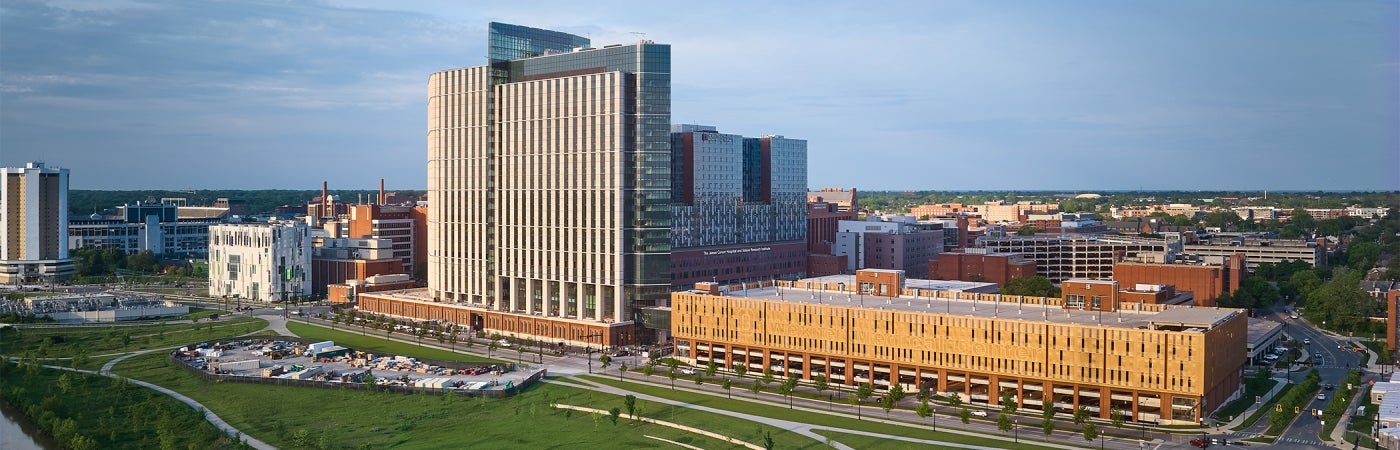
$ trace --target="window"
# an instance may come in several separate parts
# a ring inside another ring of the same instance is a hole
[[[1066,307],[1073,308],[1083,308],[1085,303],[1085,297],[1082,295],[1073,294],[1069,294],[1065,296],[1066,300]]]

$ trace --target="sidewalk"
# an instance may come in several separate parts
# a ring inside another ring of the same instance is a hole
[[[1329,444],[1344,446],[1348,443],[1345,438],[1347,429],[1350,423],[1350,419],[1346,419],[1336,425],[1328,438]],[[1356,406],[1360,403],[1360,399],[1369,394],[1370,390],[1370,385],[1363,383],[1357,394],[1349,401],[1346,411],[1348,416],[1355,411]]]
[[[1266,404],[1284,388],[1289,382],[1286,378],[1276,378],[1271,378],[1277,382],[1270,391],[1263,396],[1262,401],[1251,406],[1244,411],[1233,418],[1229,422],[1220,425],[1221,428],[1228,429],[1232,429],[1240,425],[1249,417]]]

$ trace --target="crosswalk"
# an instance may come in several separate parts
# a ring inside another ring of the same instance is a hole
[[[1296,439],[1293,437],[1278,437],[1278,440],[1275,440],[1275,443],[1280,443],[1299,444],[1299,446],[1327,447],[1327,443],[1322,442],[1322,440]]]

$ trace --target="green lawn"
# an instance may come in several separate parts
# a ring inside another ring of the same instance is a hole
[[[1290,390],[1297,386],[1295,384],[1288,384],[1281,388],[1279,392],[1271,399],[1266,400],[1264,404],[1233,430],[1238,431],[1251,427],[1263,416],[1273,411],[1274,407],[1278,400],[1284,398]]]
[[[785,407],[729,399],[724,396],[715,396],[626,381],[620,382],[614,377],[584,375],[588,380],[623,388],[636,392],[688,403],[754,415],[797,421],[815,425],[845,428],[893,435],[974,445],[988,445],[988,440],[963,435],[933,431],[926,429],[866,421],[859,421],[843,416],[789,409]],[[1039,449],[1046,448],[1029,444],[1015,444],[1008,442],[995,441],[997,448],[1022,449]],[[864,415],[884,419],[884,412],[874,404],[862,407]],[[959,419],[953,416],[939,415],[939,423],[950,423]],[[734,392],[735,396],[750,396],[749,392]],[[678,385],[693,382],[677,379]]]
[[[0,353],[19,357],[32,350],[37,357],[71,357],[80,353],[90,356],[129,352],[143,349],[180,346],[185,344],[246,334],[265,327],[267,320],[243,317],[229,320],[191,324],[179,324],[105,327],[83,326],[48,328],[30,328],[8,331],[0,339]]]
[[[493,364],[507,363],[507,361],[454,352],[383,339],[378,337],[362,335],[347,331],[335,330],[321,326],[289,321],[287,325],[288,330],[303,338],[315,341],[333,341],[338,345],[359,350],[397,355],[402,355],[434,360],[457,362],[477,362]],[[438,344],[435,339],[426,338],[422,341],[426,344]]]
[[[1215,416],[1223,421],[1227,421],[1238,415],[1243,413],[1249,407],[1255,404],[1255,400],[1256,396],[1261,396],[1265,394],[1277,384],[1278,380],[1268,379],[1260,379],[1253,377],[1245,377],[1246,392],[1242,397],[1234,401],[1218,412]]]
[[[671,444],[644,437],[650,435],[709,449],[738,448],[725,443],[680,430],[621,419],[614,426],[606,416],[558,410],[547,405],[557,403],[596,408],[625,408],[621,397],[550,383],[534,384],[519,395],[502,400],[417,394],[374,393],[348,390],[205,382],[175,366],[165,354],[134,357],[117,365],[117,373],[171,388],[200,401],[229,423],[255,437],[282,448],[386,448],[406,449],[467,448],[677,448]],[[638,400],[637,405],[640,415],[701,428],[761,445],[763,433],[771,433],[777,448],[814,449],[826,448],[818,442],[793,433],[734,418]]]

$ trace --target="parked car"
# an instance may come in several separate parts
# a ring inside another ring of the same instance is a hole
[[[970,411],[972,415],[980,417],[988,417],[988,413],[984,410],[978,409],[976,410]]]
[[[685,367],[681,369],[681,371],[684,375],[694,375],[696,372],[695,368],[689,367]]]

